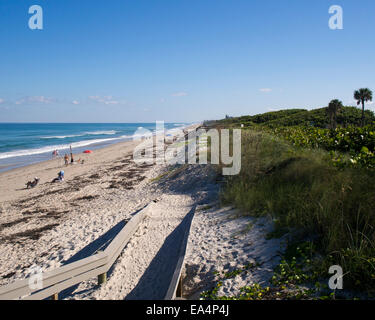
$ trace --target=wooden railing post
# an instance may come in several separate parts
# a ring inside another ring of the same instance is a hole
[[[180,276],[176,292],[176,297],[181,298],[183,297],[182,280],[182,276]]]
[[[171,300],[175,299],[180,300],[184,300],[183,295],[183,284],[182,280],[183,274],[182,270],[185,257],[189,234],[196,207],[197,206],[193,206],[189,213],[185,216],[186,222],[186,227],[181,244],[179,255],[176,265],[169,287],[165,296],[163,300]]]
[[[107,273],[103,273],[103,274],[98,275],[98,285],[102,285],[102,284],[106,283],[107,279]]]
[[[58,293],[55,293],[52,297],[51,295],[51,300],[58,300]]]

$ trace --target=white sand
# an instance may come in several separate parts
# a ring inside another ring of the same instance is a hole
[[[233,296],[239,294],[241,287],[257,283],[267,286],[268,281],[272,276],[272,270],[280,261],[279,252],[282,240],[278,239],[266,240],[265,235],[272,230],[272,223],[264,218],[258,219],[247,217],[236,218],[237,211],[231,208],[219,208],[214,205],[212,209],[196,211],[188,244],[187,254],[185,259],[184,288],[185,294],[192,299],[198,299],[201,292],[212,289],[220,279],[223,283],[219,290],[217,296]],[[243,268],[250,263],[257,263],[261,265],[248,270],[226,280],[223,274]]]
[[[144,188],[149,183],[148,178],[157,175],[156,168],[140,168],[130,161],[130,151],[129,144],[122,144],[103,150],[97,151],[87,164],[69,166],[65,171],[66,182],[53,184],[44,181],[52,180],[60,168],[56,168],[51,162],[43,163],[29,167],[16,169],[15,172],[6,172],[0,176],[2,185],[9,185],[9,194],[3,193],[1,197],[12,200],[1,201],[2,207],[0,218],[0,264],[1,284],[7,283],[17,278],[24,278],[31,266],[36,265],[44,270],[48,270],[57,267],[105,233],[124,219],[129,219],[132,213],[146,205],[159,195],[151,188]],[[36,172],[44,183],[31,190],[17,190],[18,185],[22,186],[23,176],[32,176],[28,171]],[[142,182],[139,177],[146,177]]]

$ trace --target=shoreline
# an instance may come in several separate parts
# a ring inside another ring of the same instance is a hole
[[[59,159],[63,162],[63,156],[66,154],[70,155],[69,145],[71,145],[75,151],[74,155],[79,154],[88,149],[95,150],[99,150],[115,144],[133,141],[134,136],[130,134],[121,135],[121,136],[91,139],[67,142],[61,142],[62,144],[56,146],[56,142],[52,144],[33,148],[31,149],[22,149],[9,152],[12,153],[19,153],[21,154],[11,156],[1,157],[2,155],[6,155],[8,152],[4,152],[0,153],[0,173],[6,172],[15,169],[51,160],[53,151],[57,149],[60,154],[54,159]],[[196,126],[199,123],[188,124],[184,124],[180,126],[176,126],[178,123],[166,123],[164,129],[166,135],[176,129],[184,130],[190,127]],[[153,125],[153,123],[139,123],[145,125]],[[86,135],[84,133],[76,135],[77,137]],[[48,149],[48,151],[40,151],[43,149]],[[169,127],[172,124],[177,127]],[[146,127],[147,130],[151,130],[151,128]],[[152,131],[155,136],[155,130],[152,130]],[[94,132],[98,134],[101,132]],[[131,122],[129,125],[133,125]]]
[[[63,148],[57,149],[61,154],[54,158],[50,157],[53,150],[46,152],[34,154],[16,156],[3,159],[2,160],[12,159],[12,162],[0,164],[0,174],[14,169],[21,168],[40,163],[52,160],[59,160],[63,162],[64,160],[63,156],[68,153],[69,157],[70,162],[70,148]],[[94,150],[99,150],[118,143],[129,142],[133,140],[130,138],[119,138],[117,142],[103,142],[90,144],[86,146],[74,147],[72,149],[81,150],[87,149]],[[78,155],[83,153],[80,150],[79,152],[75,151],[77,152],[73,152],[73,155]],[[32,160],[31,157],[37,158]],[[26,161],[27,158],[30,161]]]
[[[27,181],[32,181],[36,177],[41,179],[39,185],[52,181],[60,170],[65,170],[65,180],[68,181],[80,174],[86,173],[96,165],[105,162],[115,160],[115,157],[111,157],[111,153],[119,153],[125,157],[128,152],[141,142],[138,141],[128,140],[110,144],[94,150],[92,154],[74,153],[72,154],[76,162],[78,159],[84,160],[84,164],[77,163],[65,165],[62,157],[59,157],[34,163],[0,172],[0,207],[3,201],[15,200],[18,197],[12,192],[17,191],[21,194],[25,195],[33,192],[34,189],[25,189]],[[198,128],[201,124],[193,124],[181,129],[184,130]],[[20,180],[16,183],[14,181],[15,177]],[[123,152],[119,151],[120,148],[124,148]],[[165,131],[167,135],[169,130]],[[6,190],[10,188],[13,190]]]
[[[125,150],[120,154],[126,154],[140,142],[133,141],[123,141],[106,146],[96,150],[91,154],[73,153],[74,159],[78,160],[80,158],[85,160],[85,164],[74,163],[73,165],[69,163],[67,166],[63,163],[63,159],[57,158],[43,161],[11,169],[6,171],[0,172],[0,204],[5,201],[15,200],[18,197],[13,195],[7,195],[6,189],[13,188],[13,190],[7,190],[10,191],[19,191],[24,194],[34,193],[34,192],[39,186],[51,181],[55,178],[60,170],[65,170],[65,182],[75,178],[79,174],[85,173],[91,169],[101,161],[105,161],[105,154],[109,154],[115,150],[123,148]],[[35,176],[41,179],[40,183],[34,189],[24,189],[26,182],[34,179]],[[16,182],[8,180],[13,180],[16,178],[21,179],[15,183]]]

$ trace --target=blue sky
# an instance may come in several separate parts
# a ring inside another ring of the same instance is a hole
[[[114,122],[193,121],[222,118],[227,114],[235,116],[260,113],[278,109],[298,107],[311,109],[326,106],[331,99],[338,98],[346,104],[353,104],[353,90],[366,86],[375,91],[374,62],[375,0],[344,1],[310,0],[267,0],[112,0],[106,1],[84,0],[0,0],[0,121],[75,122]],[[329,15],[328,10],[331,5],[342,5],[344,12],[344,30],[330,30],[328,26]],[[43,8],[44,30],[28,29],[29,7],[35,3]],[[368,107],[375,109],[374,103]]]

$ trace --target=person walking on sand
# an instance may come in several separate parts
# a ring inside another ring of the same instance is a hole
[[[70,164],[69,163],[69,158],[68,154],[65,154],[64,158],[65,164],[66,165]]]

